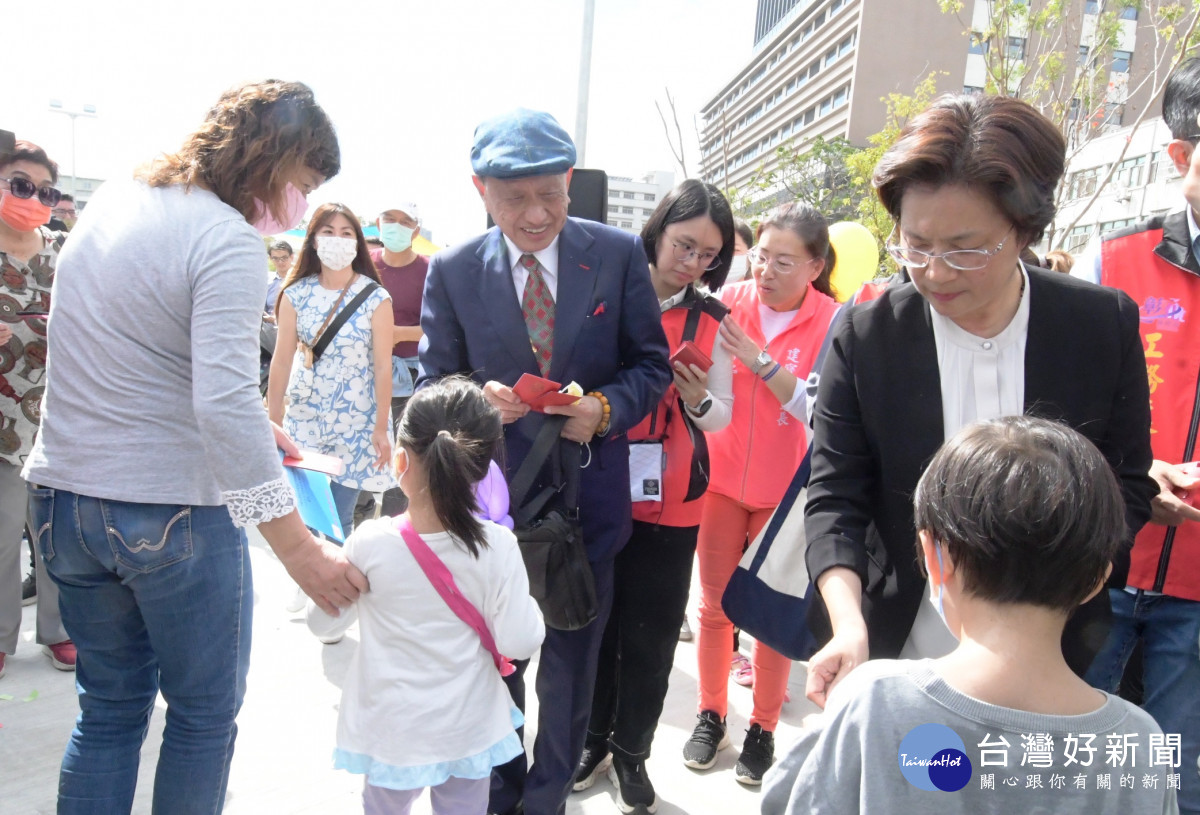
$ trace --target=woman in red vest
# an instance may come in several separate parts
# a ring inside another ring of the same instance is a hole
[[[732,410],[731,357],[717,342],[719,324],[729,309],[698,286],[719,290],[728,272],[734,248],[734,220],[729,205],[716,186],[688,179],[663,198],[641,233],[672,354],[675,381],[649,416],[629,432],[634,533],[615,561],[613,608],[602,641],[587,738],[575,779],[574,790],[588,789],[606,769],[617,790],[622,811],[655,807],[656,796],[644,766],[666,695],[679,630],[686,607],[709,467],[705,434],[727,426]],[[674,357],[686,340],[692,344],[685,353],[691,365]]]
[[[699,721],[683,752],[686,766],[705,770],[715,763],[718,750],[730,744],[725,722],[733,627],[720,606],[723,593],[747,543],[757,535],[779,503],[807,448],[805,382],[838,306],[831,294],[829,280],[835,261],[824,216],[808,205],[796,203],[777,208],[759,225],[756,245],[749,254],[753,278],[723,290],[721,299],[732,311],[721,327],[721,346],[733,354],[734,409],[730,425],[710,439],[712,478],[702,514],[698,544],[701,589],[699,640]],[[749,728],[734,774],[740,783],[757,786],[774,759],[773,736],[784,700],[791,661],[759,642],[752,650],[754,704]]]

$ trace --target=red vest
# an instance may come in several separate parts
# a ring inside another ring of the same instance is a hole
[[[638,521],[675,527],[697,526],[700,522],[703,495],[685,502],[690,485],[694,458],[697,454],[692,442],[692,433],[703,433],[699,429],[685,424],[677,388],[671,384],[653,412],[626,434],[630,441],[657,440],[662,442],[664,452],[663,493],[661,501],[641,501],[633,503],[633,518]],[[693,342],[711,358],[717,338],[720,321],[728,311],[716,297],[706,296],[702,300],[691,295],[662,315],[662,323],[672,354],[680,347],[690,307],[695,303],[700,309],[700,317]],[[697,462],[707,474],[710,466],[707,460]]]
[[[735,357],[732,362],[734,403],[731,424],[709,438],[712,467],[710,490],[755,508],[773,508],[780,502],[806,451],[808,442],[804,420],[788,414],[760,376],[755,375]],[[730,315],[756,344],[764,348],[792,374],[803,381],[808,377],[831,321],[840,306],[834,299],[810,287],[800,308],[786,328],[766,345],[759,314],[759,300],[755,281],[749,280],[721,290],[721,298],[731,309]]]
[[[1196,460],[1196,435],[1200,424],[1200,319],[1200,276],[1167,261],[1154,252],[1164,238],[1160,220],[1156,219],[1102,241],[1102,284],[1126,291],[1140,308],[1140,331],[1144,348],[1151,395],[1151,441],[1154,458],[1176,464]],[[1175,597],[1200,601],[1200,523],[1188,522],[1177,528],[1148,523],[1135,538],[1128,584],[1139,589],[1159,591]]]

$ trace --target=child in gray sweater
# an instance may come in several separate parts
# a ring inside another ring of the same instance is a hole
[[[1102,589],[1124,535],[1123,505],[1117,482],[1101,453],[1073,429],[1041,419],[1019,416],[977,423],[962,430],[937,452],[914,494],[919,546],[936,606],[961,644],[941,660],[876,660],[855,669],[831,694],[824,712],[764,779],[763,815],[837,814],[1070,813],[1176,813],[1180,783],[1198,783],[1194,773],[1181,772],[1179,736],[1164,733],[1151,717],[1134,705],[1086,685],[1066,664],[1059,644],[1070,612]]]

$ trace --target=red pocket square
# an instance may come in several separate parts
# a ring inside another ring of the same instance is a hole
[[[601,302],[596,308],[593,312],[591,316],[595,317],[601,315],[605,312],[606,308],[606,302]]]

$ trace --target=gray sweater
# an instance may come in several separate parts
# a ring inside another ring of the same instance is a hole
[[[1151,750],[1151,739],[1162,739],[1162,730],[1147,713],[1113,695],[1095,712],[1076,716],[1042,715],[990,705],[955,691],[932,670],[932,661],[873,660],[859,667],[835,689],[818,726],[805,732],[765,777],[761,812],[765,815],[833,815],[866,814],[941,815],[993,813],[1079,815],[1155,815],[1178,812],[1173,783],[1195,782],[1195,776],[1176,766],[1151,766],[1151,759],[1175,761],[1162,750]],[[960,740],[970,767],[965,785],[956,791],[939,790],[929,778],[949,779],[966,764],[961,758],[937,753],[954,745],[955,738],[936,726],[948,727]],[[1123,745],[1110,753],[1109,742]],[[913,728],[935,724],[914,734]]]
[[[31,482],[94,497],[141,503],[207,505],[227,504],[234,522],[244,526],[284,515],[294,507],[294,495],[287,486],[258,389],[260,319],[268,281],[266,252],[261,238],[242,216],[208,191],[178,187],[152,188],[139,181],[108,181],[95,196],[61,252],[51,297],[46,384],[41,430],[22,475]]]

